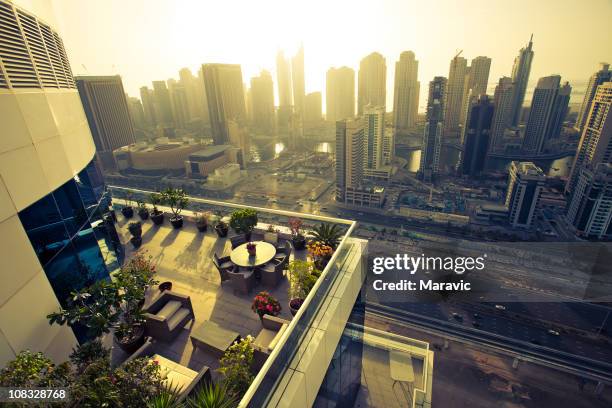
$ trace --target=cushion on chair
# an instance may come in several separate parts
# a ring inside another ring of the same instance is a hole
[[[178,391],[179,391],[189,386],[198,374],[197,372],[168,359],[158,354],[155,354],[150,361],[157,361],[157,363],[160,367],[160,375],[166,387],[171,388],[178,387]]]
[[[281,337],[285,330],[287,329],[288,325],[289,324],[283,324],[280,329],[277,333],[273,340],[272,340],[268,346],[268,348],[271,352],[274,349]]]
[[[156,313],[155,313],[158,317],[163,319],[167,319],[173,315],[177,310],[181,308],[182,304],[180,301],[176,300],[170,300]]]
[[[168,321],[168,326],[170,330],[172,330],[177,327],[178,324],[180,324],[182,320],[190,314],[190,313],[189,309],[185,308],[181,308],[175,313],[174,313]]]

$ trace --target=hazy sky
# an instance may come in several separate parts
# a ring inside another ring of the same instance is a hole
[[[391,110],[394,65],[401,51],[413,50],[419,61],[419,79],[421,83],[421,107],[425,104],[427,83],[436,75],[447,76],[450,59],[460,49],[468,60],[481,54],[492,58],[490,87],[502,76],[510,75],[513,59],[533,31],[535,56],[530,79],[552,74],[561,74],[564,80],[584,82],[595,70],[600,61],[612,61],[612,45],[610,29],[612,18],[612,0],[477,0],[368,0],[305,0],[301,1],[237,0],[194,1],[146,0],[54,0],[53,4],[58,28],[62,35],[75,74],[121,74],[127,93],[136,96],[141,85],[151,85],[151,81],[177,77],[180,67],[190,67],[194,73],[203,62],[241,63],[245,84],[262,69],[269,69],[275,79],[275,56],[279,47],[292,54],[302,41],[305,48],[306,92],[324,91],[326,70],[332,66],[346,65],[357,69],[360,59],[372,51],[378,51],[386,57],[388,90],[387,110]],[[26,7],[38,8],[49,0],[17,0]]]

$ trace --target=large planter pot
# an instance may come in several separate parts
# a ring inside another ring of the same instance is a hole
[[[160,291],[161,292],[172,289],[172,282],[168,281],[160,283],[158,287]]]
[[[115,340],[120,348],[128,354],[132,354],[141,347],[144,343],[145,331],[143,326],[137,326],[134,328],[134,332],[131,338],[127,339],[120,339],[115,336]]]
[[[294,317],[299,309],[299,308],[302,304],[304,300],[300,298],[294,298],[296,299],[291,299],[289,302],[289,308],[290,312]]]
[[[196,226],[199,232],[206,232],[208,224],[206,223],[196,223]]]
[[[225,224],[225,226],[217,224],[215,227],[215,230],[219,237],[226,237],[228,233],[229,229]]]
[[[150,215],[151,219],[155,225],[159,225],[163,224],[164,218],[164,213],[162,212],[156,212],[158,213],[153,213]]]
[[[128,218],[132,218],[134,214],[133,208],[130,206],[125,206],[127,207],[122,207],[121,211],[124,217],[130,219]]]
[[[301,250],[305,249],[306,244],[306,240],[304,236],[299,235],[292,238],[292,243],[295,250]]]
[[[132,237],[130,240],[135,250],[141,246],[142,242],[142,237],[140,236],[136,237]]]
[[[148,219],[149,217],[149,211],[145,209],[143,210],[139,210],[138,213],[139,216],[143,221]]]
[[[178,229],[182,227],[183,225],[183,217],[179,215],[170,219],[170,221],[172,225],[175,229]]]

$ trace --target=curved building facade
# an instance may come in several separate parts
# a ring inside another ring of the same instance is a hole
[[[106,208],[103,179],[93,163],[95,147],[73,78],[61,38],[49,25],[11,3],[0,0],[0,79],[0,211],[0,280],[0,364],[4,365],[22,350],[42,351],[57,361],[64,361],[78,340],[76,334],[67,326],[49,325],[46,316],[59,308],[67,293],[94,280],[108,278],[108,270],[116,264],[112,247],[114,229],[101,219]]]

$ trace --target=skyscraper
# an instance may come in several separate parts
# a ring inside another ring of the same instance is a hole
[[[107,231],[114,230],[112,222],[106,224],[98,214],[109,206],[103,197],[104,188],[103,179],[94,165],[95,146],[70,68],[70,64],[61,37],[52,27],[29,12],[16,6],[11,2],[0,0],[0,88],[2,103],[0,111],[1,134],[0,141],[0,257],[3,261],[0,297],[0,363],[3,367],[22,351],[42,352],[56,363],[67,361],[72,349],[77,346],[77,338],[70,326],[49,325],[46,316],[64,306],[71,291],[82,289],[87,279],[110,279],[108,271],[115,254],[108,248],[112,242]],[[94,96],[109,96],[119,107],[109,106],[112,112],[122,107],[129,122],[125,97],[121,86],[115,100],[115,83]],[[83,219],[78,218],[80,214],[91,214]],[[101,249],[98,242],[107,242]]]
[[[172,112],[176,127],[184,129],[191,118],[188,100],[188,92],[182,82],[178,82],[172,78],[167,81],[168,89]]]
[[[358,115],[362,115],[364,107],[367,105],[379,106],[386,107],[386,63],[384,57],[376,51],[361,59],[358,77]]]
[[[459,131],[461,123],[461,117],[464,106],[465,94],[466,90],[465,85],[467,70],[467,60],[457,55],[451,61],[450,65],[448,82],[446,86],[444,108],[445,113],[444,120],[444,131],[447,135]]]
[[[557,137],[566,114],[571,88],[567,83],[560,89],[560,83],[561,77],[558,75],[551,76],[540,78],[535,89],[530,110],[529,116],[525,130],[525,134],[523,142],[523,150],[530,153],[538,154],[542,152],[548,140],[554,137]]]
[[[277,82],[279,99],[278,110],[278,120],[279,128],[284,129],[288,129],[293,109],[292,105],[293,103],[292,88],[290,63],[285,57],[282,51],[278,51],[276,62],[277,74]]]
[[[589,80],[583,101],[581,105],[575,126],[581,132],[589,114],[593,99],[597,90],[597,87],[605,82],[612,81],[612,71],[609,70],[609,63],[601,63],[601,69],[592,75]]]
[[[533,42],[532,44],[533,34],[527,46],[523,48],[519,51],[519,55],[515,58],[512,73],[512,80],[514,84],[514,93],[512,105],[511,122],[512,127],[518,125],[524,100],[534,54],[532,48]]]
[[[479,175],[484,169],[490,142],[490,131],[494,113],[494,106],[486,94],[480,94],[479,99],[471,105],[468,111],[466,125],[464,132],[464,147],[462,155],[461,166],[462,174],[474,177]]]
[[[112,151],[118,148],[135,143],[134,131],[128,108],[121,77],[117,76],[84,76],[76,77],[76,82],[79,93],[96,148],[98,158],[103,167],[108,170],[113,170],[115,166]]]
[[[580,170],[584,167],[593,169],[600,163],[612,163],[612,82],[607,82],[598,86],[590,108],[589,114],[584,122],[583,129],[577,151],[566,186],[566,193],[571,194],[577,182]]]
[[[511,126],[512,102],[513,104],[514,86],[511,77],[501,77],[494,91],[494,105],[495,105],[493,121],[491,126],[490,147],[489,151],[503,150],[503,143],[504,131]]]
[[[145,86],[140,88],[140,95],[143,107],[144,115],[146,124],[151,127],[157,126],[156,110],[155,107],[153,94],[151,89]]]
[[[568,203],[568,209],[566,219],[575,229],[577,234],[588,238],[607,239],[612,238],[612,164],[608,163],[600,163],[594,168],[582,167],[577,177],[575,189]]]
[[[202,70],[207,98],[212,135],[214,143],[218,145],[229,143],[228,128],[228,120],[242,121],[246,119],[246,110],[241,68],[238,64],[203,64]]]
[[[541,193],[544,186],[546,177],[541,169],[531,162],[522,162],[512,161],[510,168],[505,203],[509,211],[509,222],[513,227],[530,229],[532,227],[539,204]]]
[[[305,90],[304,60],[304,49],[302,44],[299,49],[296,55],[292,58],[291,65],[291,72],[293,96],[293,101],[294,111],[303,117]]]
[[[336,200],[340,202],[345,202],[347,189],[355,189],[361,186],[363,178],[363,167],[365,153],[364,149],[365,143],[365,130],[361,120],[342,120],[336,122]]]
[[[355,115],[355,73],[353,69],[345,67],[339,68],[331,68],[327,71],[326,80],[326,120],[333,122],[345,119],[352,119]]]
[[[429,84],[429,91],[426,117],[426,121],[423,138],[420,167],[419,173],[424,180],[430,181],[439,172],[439,161],[442,141],[443,121],[445,110],[444,104],[447,82],[446,78],[437,76]]]
[[[491,58],[484,56],[479,56],[471,60],[468,77],[468,86],[475,98],[487,93],[487,88],[491,63]]]
[[[313,92],[306,95],[304,101],[304,121],[310,124],[315,124],[322,121],[322,96],[321,92]]]
[[[172,111],[172,107],[169,92],[165,81],[153,81],[153,92],[154,98],[158,108],[159,115],[157,115],[158,124],[170,127],[175,125],[174,117]]]
[[[384,118],[385,114],[384,107],[380,106],[378,107],[370,105],[365,105],[363,112],[363,120],[365,128],[364,149],[364,160],[363,164],[365,169],[378,169],[383,166],[383,150],[385,131]]]
[[[193,120],[198,119],[202,120],[204,115],[204,98],[199,91],[197,87],[202,86],[197,79],[188,68],[182,68],[179,72],[180,83],[183,87],[187,99],[188,113],[188,119]]]
[[[134,128],[144,129],[146,123],[144,115],[143,105],[139,99],[134,97],[130,97],[126,95],[128,105],[128,109],[131,117]]]
[[[251,112],[253,123],[259,130],[272,134],[274,130],[274,120],[275,116],[274,105],[274,97],[273,82],[270,72],[263,70],[259,76],[251,78],[251,87],[250,91],[251,105]]]
[[[403,132],[414,126],[417,118],[420,84],[417,79],[418,71],[418,62],[415,58],[415,54],[411,51],[405,51],[400,54],[400,58],[395,65],[393,119],[394,128],[396,132]]]

